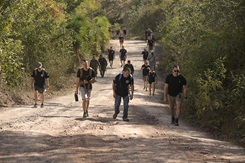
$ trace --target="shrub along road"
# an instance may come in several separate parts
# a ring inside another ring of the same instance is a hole
[[[116,56],[113,68],[108,68],[104,78],[98,77],[93,89],[88,118],[82,118],[83,113],[81,106],[81,101],[77,102],[74,101],[73,92],[67,92],[66,96],[59,97],[46,101],[44,108],[32,108],[32,105],[18,106],[0,109],[0,162],[82,162],[86,163],[105,162],[122,162],[126,163],[131,162],[179,162],[183,163],[196,162],[245,162],[245,153],[244,149],[227,142],[217,140],[200,130],[189,125],[180,119],[180,126],[174,126],[170,124],[170,117],[167,105],[162,103],[163,91],[163,78],[159,80],[155,96],[149,96],[147,91],[143,91],[143,87],[140,68],[143,63],[141,52],[146,45],[145,41],[125,41],[125,47],[128,52],[128,56],[135,68],[135,90],[134,99],[130,101],[129,116],[130,121],[126,122],[122,121],[122,105],[121,112],[116,120],[112,119],[114,100],[112,96],[112,80],[121,70],[118,54],[119,48],[117,39],[110,42],[116,50]],[[75,80],[73,84],[75,89]]]

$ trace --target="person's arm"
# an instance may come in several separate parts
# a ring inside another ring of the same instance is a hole
[[[116,86],[113,80],[112,85],[113,95],[114,99],[116,97],[116,93],[115,90]]]
[[[132,100],[133,99],[134,89],[134,84],[131,85],[131,90],[130,99]]]
[[[183,89],[184,99],[187,99],[187,86],[185,85],[183,85]]]
[[[47,89],[49,86],[49,78],[46,78],[45,81]]]
[[[164,99],[163,100],[165,104],[167,101],[168,88],[168,84],[166,82],[164,85]]]
[[[76,88],[75,93],[78,94],[78,89],[80,85],[80,77],[77,77],[76,82]]]
[[[31,77],[31,90],[35,89],[34,88],[34,77]]]

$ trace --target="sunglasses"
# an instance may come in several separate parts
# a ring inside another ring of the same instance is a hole
[[[174,72],[179,72],[179,70],[174,70]]]

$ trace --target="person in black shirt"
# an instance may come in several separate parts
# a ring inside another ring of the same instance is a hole
[[[126,58],[127,58],[127,51],[124,47],[123,45],[122,48],[120,50],[120,55],[121,67],[124,67]]]
[[[142,72],[143,78],[142,77],[144,84],[144,86],[143,91],[145,89],[147,92],[148,79],[148,75],[150,70],[150,66],[148,65],[148,61],[144,61],[144,63],[141,68]]]
[[[147,48],[144,48],[144,52],[143,50],[141,54],[143,55],[143,61],[146,61],[148,57],[149,54],[147,50],[145,49]]]
[[[76,88],[75,93],[78,94],[78,89],[80,90],[82,98],[82,104],[83,110],[84,112],[83,117],[87,117],[88,115],[89,100],[90,100],[92,88],[92,83],[96,82],[95,76],[95,72],[94,69],[88,66],[88,62],[87,60],[83,60],[83,68],[78,69],[77,73]]]
[[[42,63],[40,62],[38,62],[37,67],[32,73],[31,78],[31,87],[32,91],[34,88],[35,92],[34,95],[35,101],[34,108],[38,107],[37,106],[38,93],[42,94],[41,95],[41,107],[42,109],[44,105],[45,91],[48,86],[49,88],[49,82],[48,77],[49,79],[49,74],[46,72],[44,68],[42,68]]]
[[[107,61],[103,56],[102,54],[101,54],[98,60],[100,64],[100,73],[102,78],[103,78],[107,67]]]
[[[151,95],[151,91],[152,89],[152,94],[154,97],[155,91],[155,85],[157,82],[157,76],[156,72],[155,72],[153,67],[151,67],[150,70],[148,77],[149,81],[149,95]]]
[[[110,49],[108,51],[108,58],[110,63],[110,67],[114,66],[113,65],[113,61],[115,56],[115,52],[111,46]]]
[[[126,67],[130,68],[131,72],[131,75],[135,74],[134,73],[134,67],[130,60],[128,60],[127,65],[126,63],[124,67]]]
[[[167,76],[165,80],[164,91],[164,103],[166,103],[168,98],[169,103],[170,107],[170,111],[172,115],[171,123],[176,125],[177,127],[179,124],[178,122],[181,111],[181,106],[184,98],[185,101],[187,98],[187,82],[184,76],[181,75],[180,72],[179,66],[174,66],[173,68],[173,72]],[[175,114],[174,108],[175,102],[176,104],[176,112]]]
[[[117,75],[113,81],[112,87],[113,91],[113,96],[115,99],[115,112],[113,115],[113,119],[116,119],[120,111],[120,108],[121,98],[123,98],[123,104],[124,108],[123,115],[123,121],[129,121],[128,116],[128,110],[129,104],[128,106],[129,100],[129,99],[131,100],[133,99],[134,87],[134,80],[132,75],[130,75],[130,70],[128,67],[124,67],[123,72]]]

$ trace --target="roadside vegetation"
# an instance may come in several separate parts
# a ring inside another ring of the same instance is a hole
[[[0,87],[25,87],[28,76],[35,66],[36,62],[40,61],[48,68],[54,88],[58,90],[63,87],[67,76],[73,72],[79,64],[80,57],[90,58],[92,54],[99,54],[105,50],[110,38],[115,38],[115,30],[127,28],[128,37],[136,39],[144,39],[144,32],[148,28],[153,30],[158,43],[163,46],[162,52],[163,59],[159,64],[165,72],[170,72],[173,65],[178,64],[188,81],[188,101],[187,106],[183,112],[186,117],[225,139],[233,138],[241,144],[245,145],[245,74],[245,44],[245,0],[230,0],[222,1],[206,0],[202,1],[192,0],[127,0],[123,1],[107,0],[39,0],[35,1],[29,0],[11,0],[0,2],[0,83]]]

